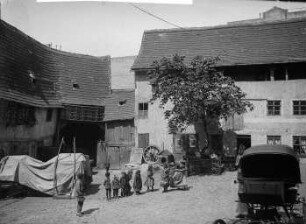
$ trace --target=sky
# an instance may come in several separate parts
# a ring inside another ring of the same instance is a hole
[[[40,42],[44,44],[61,45],[61,50],[77,53],[99,56],[109,55],[113,57],[129,56],[138,54],[144,30],[159,29],[166,29],[175,28],[175,26],[157,19],[139,10],[132,5],[127,3],[109,2],[67,2],[37,3],[36,0],[0,0],[1,4],[1,18],[5,21],[19,29]],[[287,9],[291,11],[306,10],[306,3],[270,1],[242,0],[193,0],[193,5],[147,4],[134,4],[137,6],[177,26],[184,27],[197,27],[221,25],[231,21],[258,18],[259,14],[270,9],[275,6]]]

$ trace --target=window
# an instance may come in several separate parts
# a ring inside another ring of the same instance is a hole
[[[119,106],[122,106],[126,104],[127,100],[120,100],[119,102]]]
[[[78,83],[74,82],[73,85],[73,90],[79,89],[80,87]]]
[[[293,147],[296,153],[298,153],[300,155],[306,155],[306,136],[293,136]]]
[[[36,121],[35,114],[35,108],[31,106],[26,105],[13,102],[9,102],[7,108],[5,120],[6,126],[26,125],[32,126],[35,125]]]
[[[272,145],[277,145],[281,144],[281,136],[267,136],[267,144]]]
[[[306,100],[301,100],[303,101],[293,101],[293,115],[306,115]]]
[[[102,122],[104,118],[104,107],[92,106],[65,106],[62,110],[60,115],[62,120],[72,120],[83,121],[98,122]]]
[[[268,115],[280,115],[281,105],[281,101],[277,100],[278,101],[268,101],[267,103],[267,107]]]
[[[53,119],[52,118],[53,110],[52,109],[48,109],[47,112],[46,117],[46,121],[49,122]]]
[[[149,133],[145,133],[141,134],[138,134],[138,148],[146,148],[149,144]]]
[[[148,103],[139,103],[138,106],[138,118],[143,118],[141,119],[148,118]]]

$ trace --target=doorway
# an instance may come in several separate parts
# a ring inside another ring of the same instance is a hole
[[[243,145],[244,149],[248,149],[247,148],[251,147],[251,135],[237,135],[237,148],[238,150],[236,151],[240,151],[239,150]]]
[[[73,122],[68,122],[60,131],[60,138],[64,137],[65,142],[65,146],[63,152],[70,153],[74,152],[73,151],[73,137],[75,137],[76,141],[76,152],[78,153],[82,153],[89,156],[91,160],[95,161],[94,162],[94,165],[96,165],[97,159],[96,157],[97,153],[97,142],[100,140],[104,140],[104,131],[103,129],[99,127],[99,125],[91,123]]]

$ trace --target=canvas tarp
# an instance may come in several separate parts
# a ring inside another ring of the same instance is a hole
[[[15,182],[35,190],[49,195],[55,195],[54,186],[54,171],[57,157],[55,157],[46,162],[41,161],[25,155],[19,156],[8,156],[2,159],[0,163],[0,181],[4,181]],[[76,164],[75,169],[76,173],[82,173],[86,175],[91,175],[90,167],[88,167],[85,156],[80,153],[76,153],[74,158],[74,153],[63,153],[59,154],[57,167],[56,172],[56,178],[58,193],[62,194],[71,192],[71,188],[73,187],[74,159],[75,157]]]

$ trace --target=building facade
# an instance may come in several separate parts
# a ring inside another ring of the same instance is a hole
[[[292,146],[301,154],[306,145],[306,106],[306,92],[303,87],[306,81],[306,18],[302,18],[247,24],[238,24],[204,28],[193,28],[165,30],[153,30],[145,32],[139,54],[132,68],[135,72],[136,90],[136,145],[141,146],[152,144],[175,151],[176,140],[175,135],[170,134],[167,122],[164,118],[163,111],[157,103],[151,104],[152,88],[147,73],[153,61],[163,57],[170,57],[175,54],[184,55],[187,62],[197,55],[208,56],[218,56],[222,59],[216,68],[225,75],[231,76],[247,95],[247,100],[254,104],[255,109],[241,116],[236,116],[232,119],[221,122],[222,128],[210,127],[209,132],[213,149],[217,148],[234,150],[242,144],[246,147],[259,144],[286,144]],[[200,124],[196,124],[185,132],[190,133],[199,133],[200,147],[205,147],[205,138]]]
[[[0,147],[4,154],[11,155],[26,154],[40,159],[49,158],[57,153],[57,148],[62,138],[66,141],[62,152],[72,152],[72,139],[75,138],[77,151],[87,154],[94,160],[96,159],[97,140],[104,139],[104,126],[103,121],[105,113],[105,104],[104,99],[111,93],[110,82],[110,56],[95,57],[56,50],[42,44],[5,22],[0,20],[0,108]]]

